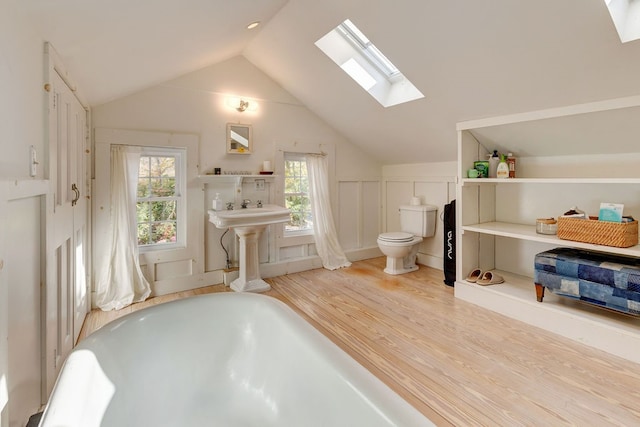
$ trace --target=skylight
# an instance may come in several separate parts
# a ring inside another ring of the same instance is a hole
[[[368,91],[377,83],[376,79],[363,68],[354,58],[351,58],[345,62],[340,67],[355,80],[362,87],[367,91]]]
[[[318,47],[382,105],[387,107],[425,97],[372,42],[348,19],[347,19],[315,43]]]
[[[623,43],[640,39],[640,0],[604,0],[612,18],[621,41]]]

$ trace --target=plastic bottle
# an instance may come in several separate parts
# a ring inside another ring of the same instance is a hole
[[[507,158],[507,162],[509,169],[509,178],[515,178],[516,176],[516,159],[513,155],[513,153],[508,153]]]
[[[220,194],[218,193],[216,193],[215,197],[212,203],[212,209],[218,211],[223,210],[223,203],[221,199],[220,198]]]
[[[500,161],[497,167],[496,176],[498,178],[509,178],[509,168],[506,161],[506,157],[505,155],[501,155]]]
[[[488,177],[491,178],[496,178],[497,176],[497,168],[500,161],[500,158],[497,150],[494,150],[492,155],[489,155],[489,173]]]

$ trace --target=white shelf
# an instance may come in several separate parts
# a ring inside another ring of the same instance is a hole
[[[608,246],[585,243],[561,239],[554,235],[537,234],[535,230],[535,225],[527,225],[499,222],[488,222],[486,223],[466,225],[461,227],[463,232],[468,231],[491,235],[552,244],[558,246],[566,246],[590,250],[640,257],[640,245],[633,246],[628,248],[620,248]]]
[[[488,178],[464,178],[460,180],[462,186],[469,185],[478,185],[489,184],[493,185],[500,184],[640,184],[640,178],[510,178],[506,179]]]
[[[223,174],[219,175],[211,174],[207,174],[205,175],[198,175],[197,179],[204,183],[233,183],[240,182],[246,178],[255,179],[259,179],[272,180],[276,175],[257,174],[245,175],[227,175]]]

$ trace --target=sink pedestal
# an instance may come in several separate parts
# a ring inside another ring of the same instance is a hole
[[[259,263],[258,248],[259,238],[267,225],[258,225],[256,226],[246,226],[234,227],[234,231],[238,235],[240,244],[239,251],[240,260],[239,261],[239,277],[231,282],[230,286],[232,290],[239,292],[264,292],[271,289],[270,285],[261,279],[259,272]]]

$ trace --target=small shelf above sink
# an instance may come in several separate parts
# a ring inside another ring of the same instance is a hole
[[[241,183],[245,179],[263,179],[266,181],[272,181],[277,175],[256,174],[248,175],[223,175],[208,174],[204,175],[198,175],[198,180],[206,184],[221,183]]]

